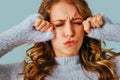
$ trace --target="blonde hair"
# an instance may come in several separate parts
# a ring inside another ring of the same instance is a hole
[[[105,52],[102,51],[101,46],[101,41],[94,39],[88,38],[90,37],[85,37],[81,48],[80,49],[79,53],[80,59],[80,63],[82,64],[82,68],[86,69],[88,71],[94,72],[98,72],[99,74],[98,80],[115,80],[117,79],[115,73],[114,67],[108,58],[106,57]],[[30,59],[30,61],[25,61],[24,72],[24,80],[42,80],[48,75],[50,75],[51,71],[52,71],[56,64],[54,59],[55,57],[55,55],[51,45],[51,43],[49,40],[48,42],[42,43],[37,43],[31,48],[27,50],[27,55]],[[45,20],[49,21],[50,19],[50,11],[52,6],[57,3],[61,1],[63,1],[69,3],[74,4],[82,16],[83,16],[84,20],[91,16],[92,16],[92,14],[88,6],[88,5],[85,0],[43,0],[43,1],[38,12],[39,13],[45,18]]]

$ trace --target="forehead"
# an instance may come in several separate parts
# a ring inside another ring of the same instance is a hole
[[[68,3],[64,2],[60,2],[58,3],[53,5],[51,9],[50,16],[50,20],[53,21],[59,19],[67,19],[68,17],[71,18],[77,17],[81,17],[81,15],[80,15],[78,10],[75,6],[75,5]]]

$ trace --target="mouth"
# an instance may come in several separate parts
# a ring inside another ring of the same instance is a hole
[[[77,40],[69,40],[71,41],[67,41],[63,44],[67,46],[72,46],[76,44],[77,42]]]

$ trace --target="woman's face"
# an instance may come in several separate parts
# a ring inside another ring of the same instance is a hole
[[[52,42],[53,49],[55,53],[56,57],[71,56],[77,55],[79,51],[79,49],[80,49],[83,42],[84,35],[84,31],[82,23],[83,19],[81,15],[79,13],[77,9],[74,5],[67,3],[63,2],[59,2],[59,3],[53,5],[51,9],[50,17],[50,21],[55,27],[55,35],[56,35],[54,39],[51,40],[51,44]]]

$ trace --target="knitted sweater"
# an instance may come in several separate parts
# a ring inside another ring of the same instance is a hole
[[[96,73],[91,72],[87,71],[82,68],[80,63],[79,61],[79,57],[77,56],[74,56],[70,57],[65,57],[55,58],[55,59],[58,64],[54,69],[52,73],[50,74],[52,75],[46,76],[44,80],[98,80],[98,74]],[[23,62],[20,63],[6,64],[3,65],[2,63],[0,66],[0,80],[24,80],[23,77],[23,75],[19,75],[19,73],[22,73],[23,69]],[[113,64],[115,64],[115,67],[117,75],[119,75],[120,77],[120,56],[116,57],[113,61]]]
[[[53,38],[54,37],[54,33],[50,32],[42,32],[36,31],[33,27],[33,25],[35,21],[38,14],[34,14],[23,21],[23,22],[16,26],[12,28],[7,31],[0,34],[0,57],[2,57],[6,53],[11,50],[20,45],[25,44],[23,43],[36,42],[41,42],[49,40]],[[71,57],[63,57],[55,58],[55,59],[58,64],[51,74],[51,75],[45,77],[45,80],[97,80],[98,78],[98,74],[96,73],[89,72],[85,70],[82,70],[80,62],[79,61],[78,62],[79,58],[78,56],[73,56]],[[101,28],[97,29],[92,29],[90,34],[87,36],[94,38],[102,40],[119,41],[120,41],[119,32],[120,34],[120,26],[119,24],[115,24],[110,21],[107,17],[103,16],[105,21],[105,23]],[[0,64],[0,80],[23,80],[23,76],[18,74],[21,73],[23,70],[23,62],[19,63],[5,64]],[[117,57],[112,61],[114,65],[115,63],[115,67],[117,75],[120,75],[120,69],[119,71],[120,66],[119,57]]]

